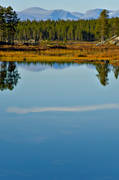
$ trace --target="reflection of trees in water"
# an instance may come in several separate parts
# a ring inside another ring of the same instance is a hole
[[[98,74],[95,76],[98,77],[99,81],[100,81],[101,85],[106,86],[110,83],[109,82],[108,76],[109,72],[113,69],[114,74],[116,79],[118,79],[119,75],[119,66],[113,66],[109,64],[109,61],[104,61],[99,63],[95,63],[91,62],[88,61],[87,63],[83,63],[79,64],[75,63],[71,62],[73,63],[63,62],[65,63],[61,62],[62,63],[58,62],[59,63],[55,62],[23,62],[22,65],[26,65],[28,66],[32,64],[32,65],[36,65],[36,66],[40,64],[41,66],[44,65],[45,67],[45,64],[47,69],[47,65],[48,65],[53,68],[58,69],[66,68],[67,67],[74,64],[77,65],[77,66],[86,64],[93,67],[97,70]]]
[[[96,75],[98,78],[101,84],[101,85],[105,86],[109,84],[109,82],[108,75],[111,70],[113,70],[115,78],[118,79],[119,75],[119,66],[114,66],[109,64],[109,61],[105,61],[105,62],[99,64],[98,62],[98,64],[94,63],[86,63],[89,65],[95,67],[96,71],[97,69],[98,74]]]
[[[101,85],[105,86],[109,84],[109,82],[108,75],[111,70],[113,70],[115,78],[118,79],[119,75],[119,66],[116,66],[110,65],[108,61],[106,61],[99,64],[98,62],[98,64],[96,63],[86,63],[89,65],[93,67],[95,67],[96,71],[97,69],[98,74],[96,75],[98,78],[101,84]]]
[[[105,64],[98,64],[96,65],[96,69],[98,72],[97,76],[100,81],[100,83],[104,86],[108,85],[108,80],[109,82],[108,75],[109,71],[110,73],[110,68],[108,63],[103,63]]]
[[[19,78],[20,80],[20,76],[18,72],[16,67],[16,63],[14,62],[2,62],[0,65],[0,90],[2,90],[2,91],[6,89],[13,90],[16,85],[17,85],[18,81]]]
[[[37,66],[38,64],[43,65],[49,65],[54,68],[56,69],[60,69],[65,68],[73,64],[74,63],[50,63],[44,62],[42,63],[38,62],[34,63],[30,63],[24,62],[16,64],[15,62],[1,62],[0,67],[0,90],[2,91],[6,89],[13,90],[16,85],[17,85],[18,81],[20,78],[20,76],[17,69],[17,65],[19,65],[20,64],[30,66],[28,65],[33,64]],[[85,63],[88,64],[90,66],[92,66],[97,70],[98,74],[96,75],[98,78],[101,84],[101,85],[105,86],[109,84],[108,74],[112,69],[114,73],[116,79],[118,79],[119,75],[119,66],[111,66],[108,61],[106,61],[104,62],[99,64],[93,63]]]
[[[96,67],[94,68],[97,70],[98,74],[96,75],[98,78],[101,84],[104,86],[108,85],[109,80],[108,77],[108,73],[109,73],[111,69],[111,64],[110,66],[109,61],[105,61],[99,64],[90,62],[86,63],[77,64],[77,66],[80,65],[84,64],[88,64],[90,66]],[[47,64],[48,65],[54,68],[55,69],[60,69],[62,68],[60,67],[65,68],[71,65],[76,64],[74,63],[68,63],[64,62],[63,64],[63,62],[59,63],[53,62],[41,62],[29,63],[31,62],[27,63],[25,61],[25,63],[22,63],[26,65],[27,64],[29,66],[31,64],[33,64],[37,66],[39,63],[42,67],[42,65],[46,65],[47,68]],[[118,72],[119,74],[119,71]]]
[[[119,73],[119,66],[114,66],[113,68],[114,74],[116,79],[118,79]]]

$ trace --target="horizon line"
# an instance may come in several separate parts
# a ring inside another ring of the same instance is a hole
[[[9,6],[11,6],[13,9],[14,10],[18,12],[25,11],[23,10],[34,8],[38,8],[49,11],[58,10],[63,10],[69,12],[78,12],[84,14],[89,11],[94,10],[104,10],[105,9],[109,11],[119,11],[119,9],[115,9],[103,8],[96,7],[94,8],[88,9],[82,12],[83,11],[77,10],[71,10],[63,8],[61,8],[57,9],[59,8],[49,9],[38,6],[30,6],[23,9],[24,8],[18,9],[12,7],[14,6],[10,5]],[[9,7],[7,6],[5,6],[1,5],[4,7]]]

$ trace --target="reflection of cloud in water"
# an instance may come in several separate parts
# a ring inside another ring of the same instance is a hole
[[[23,67],[21,68],[29,71],[37,72],[40,71],[43,71],[50,68],[50,66],[49,65],[41,64],[21,64],[18,66]]]
[[[117,109],[119,110],[119,104],[101,104],[103,105],[99,105],[85,106],[69,107],[47,107],[41,108],[43,107],[29,108],[25,108],[13,107],[9,107],[7,110],[7,112],[11,113],[22,114],[34,113],[47,112],[82,112],[93,111],[102,110]]]
[[[43,71],[47,69],[64,69],[70,66],[72,66],[72,64],[70,63],[63,63],[65,64],[61,63],[63,64],[57,63],[47,64],[39,63],[35,64],[31,63],[32,64],[20,64],[19,66],[23,68],[24,69],[31,71],[38,72],[39,71]]]

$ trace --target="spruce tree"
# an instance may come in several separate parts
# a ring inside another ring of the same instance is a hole
[[[108,12],[105,8],[101,13],[99,19],[99,26],[100,24],[99,28],[100,26],[100,31],[101,41],[103,41],[107,38],[108,30]]]

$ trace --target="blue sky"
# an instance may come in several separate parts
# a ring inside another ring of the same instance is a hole
[[[33,7],[39,7],[47,9],[63,9],[72,11],[76,11],[85,12],[87,10],[97,8],[103,8],[115,10],[119,9],[119,0],[98,0],[100,1],[94,0],[61,0],[42,0],[44,1],[38,0],[0,0],[0,5],[4,6],[8,6],[8,5],[12,6],[15,10],[22,10],[26,8]]]

